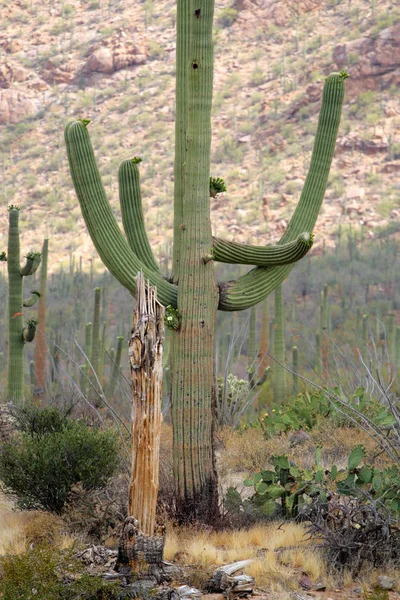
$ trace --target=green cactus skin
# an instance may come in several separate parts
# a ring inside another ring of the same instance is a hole
[[[275,290],[275,319],[274,342],[274,356],[280,363],[285,364],[285,345],[284,326],[283,301],[282,286],[278,285]],[[283,366],[276,363],[274,365],[274,402],[277,404],[283,404],[286,399],[286,371]]]
[[[297,346],[293,346],[292,349],[292,361],[293,381],[293,385],[292,392],[295,397],[299,392],[299,380],[298,373],[299,363],[298,350]]]
[[[313,150],[309,169],[298,204],[286,230],[279,243],[283,244],[295,240],[302,232],[313,230],[324,196],[336,142],[344,94],[344,77],[339,73],[333,73],[327,77],[324,85],[321,108]],[[241,310],[259,302],[275,289],[288,275],[292,269],[292,265],[269,267],[257,267],[233,282],[220,284],[220,292],[219,309],[229,311]]]
[[[112,397],[114,393],[117,384],[121,369],[121,362],[124,339],[124,336],[118,336],[117,341],[118,341],[117,346],[116,354],[113,360],[113,365],[106,394],[108,398]]]
[[[367,344],[368,340],[368,315],[366,314],[365,313],[362,317],[362,336],[361,334],[362,341],[364,345]]]
[[[152,271],[158,272],[159,268],[152,251],[145,228],[141,197],[139,172],[137,159],[131,159],[123,162],[120,166],[118,175],[120,203],[123,226],[130,246],[135,255],[140,257],[144,265]]]
[[[8,357],[8,373],[7,396],[8,400],[19,404],[24,402],[24,358],[23,351],[25,342],[31,342],[34,338],[37,324],[36,320],[31,320],[24,326],[24,315],[23,308],[24,304],[22,296],[23,284],[23,277],[31,275],[36,271],[39,266],[41,257],[40,253],[30,252],[26,257],[25,266],[20,267],[19,211],[19,207],[9,206],[9,227],[7,261],[9,288],[8,302],[9,308],[9,334]],[[40,293],[32,293],[31,297],[27,302],[27,307],[34,304],[33,300],[39,300]]]
[[[282,245],[268,246],[254,246],[227,241],[217,238],[213,238],[213,259],[218,262],[233,264],[242,264],[264,266],[275,266],[293,264],[305,256],[312,246],[314,237],[311,233],[303,233],[295,240]]]
[[[286,232],[279,243],[283,250],[263,249],[246,264],[257,264],[256,268],[236,281],[217,284],[214,272],[214,252],[210,218],[210,176],[211,110],[213,79],[213,50],[212,29],[214,6],[213,0],[200,0],[198,5],[178,0],[177,7],[175,160],[174,165],[174,239],[171,282],[162,277],[150,248],[144,227],[139,189],[138,161],[123,163],[119,176],[127,240],[123,236],[109,206],[96,164],[86,121],[76,121],[66,125],[65,136],[70,170],[85,221],[93,242],[103,262],[121,284],[134,294],[136,274],[141,270],[150,284],[157,287],[158,300],[165,306],[177,310],[177,319],[172,318],[172,405],[174,472],[178,515],[208,522],[218,514],[218,491],[213,442],[215,382],[215,333],[217,309],[228,311],[244,310],[262,301],[286,278],[293,266],[280,262],[288,249],[286,245],[297,241],[302,232],[312,232],[325,191],[339,124],[344,92],[344,74],[332,73],[325,82],[320,116],[310,168],[298,205]],[[245,256],[241,246],[229,246],[233,263],[239,262],[235,255]],[[279,262],[261,267],[272,251],[279,255]],[[217,245],[220,249],[224,243],[218,240]]]
[[[321,331],[317,329],[316,334],[316,351],[315,370],[318,375],[322,374],[321,373],[322,367],[321,344]]]
[[[91,352],[90,360],[93,371],[98,375],[99,368],[100,350],[100,310],[101,292],[100,288],[95,288],[94,291],[95,294],[92,333]]]
[[[328,298],[328,294],[329,288],[327,284],[324,284],[323,290],[321,294],[321,308],[320,329],[323,331],[327,331],[329,328],[329,317]]]
[[[125,287],[133,294],[135,293],[135,282],[137,273],[142,271],[151,284],[156,286],[159,300],[165,305],[177,305],[177,288],[162,278],[161,274],[148,269],[132,250],[119,228],[106,197],[105,192],[96,163],[87,128],[80,120],[67,124],[65,131],[65,138],[70,169],[76,192],[89,233],[100,257],[105,265],[121,283]],[[121,175],[126,172],[124,169]]]

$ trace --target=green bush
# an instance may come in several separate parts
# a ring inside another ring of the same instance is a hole
[[[226,7],[219,12],[217,20],[218,25],[219,25],[224,28],[230,27],[235,21],[238,15],[238,10],[232,7]]]
[[[114,583],[106,583],[99,577],[79,573],[79,564],[70,554],[66,554],[48,545],[42,545],[33,548],[24,553],[17,555],[10,555],[0,558],[0,566],[2,573],[0,584],[0,597],[5,600],[111,600],[117,597],[120,586]]]
[[[82,487],[87,490],[103,487],[115,472],[118,465],[117,439],[113,431],[104,431],[94,427],[89,427],[85,422],[70,420],[64,417],[59,419],[52,410],[47,410],[36,420],[26,420],[21,434],[3,447],[0,454],[0,477],[6,489],[16,495],[18,507],[26,509],[41,508],[61,514],[73,484],[81,483]]]

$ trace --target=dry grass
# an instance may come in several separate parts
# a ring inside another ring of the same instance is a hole
[[[275,593],[296,588],[300,573],[305,572],[315,582],[327,578],[326,567],[317,549],[310,546],[310,542],[306,539],[305,530],[300,524],[288,523],[283,524],[271,523],[253,527],[247,530],[218,532],[203,530],[185,529],[168,531],[165,549],[165,559],[170,560],[174,559],[187,564],[194,564],[195,579],[192,578],[191,584],[201,586],[217,566],[245,559],[254,559],[254,563],[245,569],[248,574],[254,576],[258,587],[266,587]]]
[[[218,468],[220,476],[224,477],[229,473],[236,472],[255,473],[266,468],[271,456],[275,454],[286,454],[290,452],[290,443],[287,435],[283,435],[279,438],[269,439],[265,439],[260,428],[252,428],[241,432],[228,428],[219,432],[218,436],[221,446],[219,454],[220,458]]]
[[[75,538],[68,534],[65,529],[65,525],[60,518],[52,514],[40,511],[13,511],[12,505],[5,500],[0,499],[0,520],[1,524],[0,533],[0,556],[10,553],[15,554],[23,553],[33,545],[44,542],[48,542],[62,549],[70,548],[75,543]]]

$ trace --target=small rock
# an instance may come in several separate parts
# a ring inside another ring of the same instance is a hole
[[[326,584],[322,583],[323,582],[319,582],[314,586],[314,590],[317,591],[322,591],[326,590]]]
[[[376,582],[375,586],[380,589],[385,590],[391,590],[393,589],[395,585],[395,581],[393,578],[386,576],[379,576],[376,581]]]
[[[354,592],[352,593],[361,594],[363,592],[363,588],[360,586],[358,587],[357,587],[352,590]]]

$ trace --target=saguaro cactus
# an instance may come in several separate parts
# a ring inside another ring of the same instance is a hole
[[[37,321],[34,319],[28,320],[24,326],[24,307],[32,307],[40,297],[40,292],[33,290],[29,298],[23,301],[23,277],[31,275],[38,269],[41,259],[41,253],[29,252],[26,257],[25,265],[21,268],[20,261],[19,216],[20,210],[18,206],[10,205],[9,212],[8,253],[6,258],[3,253],[2,258],[7,260],[9,289],[8,301],[9,305],[9,334],[8,357],[8,379],[7,396],[10,401],[20,404],[24,399],[24,362],[23,351],[25,342],[32,342],[35,336]]]
[[[122,219],[126,237],[121,233],[106,197],[89,138],[88,120],[73,121],[66,126],[65,136],[71,174],[87,227],[101,259],[117,279],[134,294],[136,273],[141,270],[150,284],[157,287],[158,298],[166,308],[167,325],[173,324],[172,391],[172,411],[174,450],[174,470],[178,512],[207,522],[215,515],[217,508],[217,482],[214,461],[213,436],[213,417],[215,397],[215,331],[217,310],[232,311],[247,309],[263,300],[289,274],[294,262],[306,254],[312,244],[312,231],[324,196],[339,125],[346,73],[329,74],[324,85],[321,110],[310,168],[298,205],[285,233],[277,246],[256,247],[212,238],[210,218],[210,196],[221,192],[223,188],[220,179],[210,179],[211,113],[213,78],[213,50],[212,29],[214,0],[200,0],[196,3],[177,0],[176,89],[176,132],[175,163],[173,276],[170,281],[163,277],[151,249],[144,227],[139,181],[138,158],[122,162],[119,172],[119,184]],[[257,265],[238,280],[218,284],[214,276],[213,261]]]
[[[274,375],[273,379],[274,383],[274,402],[277,404],[281,404],[285,401],[287,389],[286,378],[286,371],[283,365],[285,362],[285,336],[284,331],[283,300],[282,287],[280,283],[275,290],[275,314],[274,337],[274,357],[280,362],[274,364]]]
[[[42,249],[42,255],[40,275],[40,296],[38,306],[38,327],[41,333],[36,336],[35,347],[34,376],[34,399],[39,405],[45,394],[46,374],[46,365],[47,347],[45,334],[46,330],[46,299],[47,277],[48,249],[48,239],[45,238]]]

